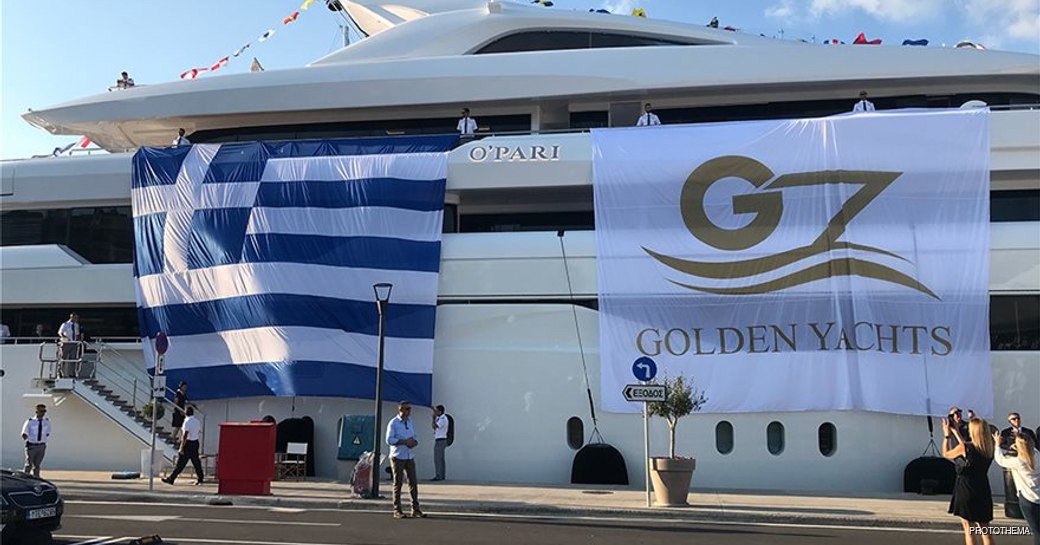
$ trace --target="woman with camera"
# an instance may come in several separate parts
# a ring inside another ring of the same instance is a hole
[[[987,545],[994,542],[989,530],[989,524],[993,518],[993,501],[987,473],[994,457],[994,441],[989,432],[989,425],[982,418],[972,418],[969,422],[968,427],[970,442],[966,441],[957,426],[951,426],[948,420],[942,420],[945,441],[943,443],[943,456],[955,462],[957,474],[953,494],[948,512],[961,518],[966,544],[971,545],[975,543],[973,536],[981,533],[982,544]],[[951,448],[949,438],[957,438],[958,445]],[[971,530],[974,525],[978,525],[978,530]]]
[[[1032,438],[1027,434],[1020,431],[1014,434],[1014,442],[1006,451],[998,447],[994,452],[995,460],[997,464],[1011,471],[1018,493],[1018,500],[1022,513],[1033,536],[1034,545],[1040,545],[1040,455]],[[999,441],[1000,434],[994,433],[994,439]]]

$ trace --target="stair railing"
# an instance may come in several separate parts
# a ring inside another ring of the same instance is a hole
[[[96,340],[95,344],[104,349],[106,356],[114,361],[123,363],[117,368],[125,370],[123,374],[133,383],[132,398],[136,409],[138,386],[142,395],[140,399],[146,402],[152,398],[151,382],[152,376],[140,366],[138,362],[115,347],[101,340]],[[183,416],[186,416],[185,411],[172,402],[177,390],[167,386],[161,401],[169,409],[163,417],[157,421],[157,426],[162,427],[167,430],[172,430],[173,415],[178,412]],[[200,452],[204,453],[207,420],[205,412],[193,405],[196,418],[200,420],[202,427],[200,438]],[[103,366],[107,371],[111,366],[104,364]],[[174,437],[175,442],[179,443],[180,437]]]

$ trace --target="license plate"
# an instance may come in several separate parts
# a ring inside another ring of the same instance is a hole
[[[26,516],[27,520],[33,520],[46,518],[55,517],[57,513],[56,507],[45,508],[32,510],[28,511]]]

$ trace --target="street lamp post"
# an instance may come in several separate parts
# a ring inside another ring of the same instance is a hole
[[[389,283],[378,283],[373,285],[377,306],[379,319],[378,326],[378,345],[377,368],[375,387],[375,411],[373,471],[371,494],[371,498],[379,498],[379,485],[381,477],[380,469],[382,434],[382,377],[384,365],[385,322],[388,305],[393,285]]]

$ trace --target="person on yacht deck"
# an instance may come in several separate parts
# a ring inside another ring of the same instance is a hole
[[[651,103],[646,103],[644,107],[645,113],[640,116],[637,122],[636,126],[657,126],[661,125],[661,121],[657,115],[653,113]]]
[[[172,142],[172,146],[176,147],[183,146],[190,146],[191,144],[190,140],[185,137],[185,129],[181,128],[178,131],[178,135],[176,139]]]
[[[134,80],[128,76],[128,72],[124,71],[121,74],[121,78],[116,80],[116,87],[120,89],[125,89],[130,88],[135,86]]]
[[[873,103],[868,100],[868,92],[864,90],[859,93],[860,100],[854,105],[853,112],[870,112],[875,111],[875,107]]]
[[[477,123],[475,119],[471,117],[469,108],[463,108],[462,113],[461,111],[462,116],[458,122],[457,129],[462,137],[472,137],[477,129]]]

